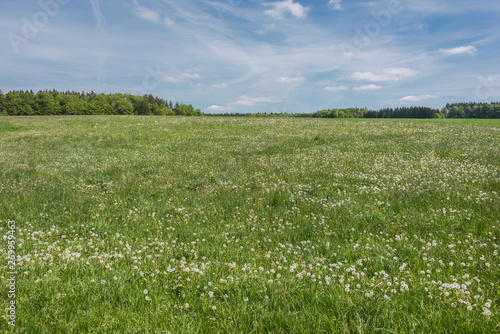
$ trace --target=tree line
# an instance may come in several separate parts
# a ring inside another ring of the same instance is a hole
[[[46,90],[35,93],[32,91],[11,91],[5,94],[0,89],[0,115],[11,116],[52,115],[169,115],[202,116],[202,112],[191,105],[175,103],[175,106],[171,101],[150,95],[138,96],[118,93],[114,94],[102,94],[69,91],[65,92],[59,92],[55,90],[50,91]]]
[[[240,113],[208,114],[204,115],[209,116],[249,117],[296,117],[319,118],[409,118],[424,119],[447,118],[487,118],[489,119],[500,118],[500,102],[492,103],[471,103],[464,103],[448,104],[440,110],[427,107],[422,107],[416,106],[408,107],[386,108],[378,110],[369,110],[365,108],[324,109],[313,113],[302,113],[298,114],[280,113],[248,113],[244,114]]]
[[[327,109],[318,111],[312,114],[302,114],[303,117],[338,118],[412,118],[423,119],[446,118],[473,118],[500,119],[500,103],[478,103],[470,102],[468,103],[462,103],[448,104],[440,110],[427,107],[414,106],[410,107],[386,108],[377,111],[371,110],[354,108],[340,109]]]
[[[35,93],[31,91],[11,91],[5,94],[0,89],[0,116],[59,115],[161,115],[210,116],[271,117],[302,117],[325,118],[418,118],[422,119],[443,118],[477,118],[500,119],[500,102],[490,103],[477,103],[473,102],[448,104],[440,110],[427,107],[414,106],[410,107],[386,108],[378,110],[369,110],[365,108],[324,109],[313,113],[292,114],[286,113],[247,113],[203,114],[200,110],[195,108],[191,105],[175,103],[175,106],[171,101],[151,95],[138,96],[118,93],[114,94],[102,94],[69,91],[65,92],[51,91],[46,90]]]
[[[446,106],[447,114],[448,118],[479,118],[496,119],[500,118],[500,101],[495,103],[461,103],[447,104]]]

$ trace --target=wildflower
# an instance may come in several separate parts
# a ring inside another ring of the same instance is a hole
[[[216,305],[212,306],[212,310],[216,311],[214,310],[216,310],[216,306],[214,306]]]
[[[483,310],[482,315],[490,316],[494,315],[492,313],[488,308],[484,307]]]
[[[144,294],[148,294],[148,290],[146,289],[144,290],[143,291]]]

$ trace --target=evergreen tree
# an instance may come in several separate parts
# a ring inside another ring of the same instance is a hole
[[[4,113],[3,112],[4,106],[4,95],[2,90],[0,88],[0,114]]]

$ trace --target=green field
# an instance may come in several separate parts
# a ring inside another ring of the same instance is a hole
[[[0,218],[1,232],[2,318],[0,332],[39,333],[491,333],[500,331],[500,120],[353,120],[266,118],[214,118],[92,116],[88,117],[0,117]],[[16,243],[15,297],[9,297],[8,239]],[[15,299],[15,328],[9,324],[7,307]]]

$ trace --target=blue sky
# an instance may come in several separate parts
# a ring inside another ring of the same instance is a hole
[[[191,104],[205,112],[312,112],[325,108],[366,107],[371,109],[415,105],[442,107],[448,102],[480,101],[500,101],[500,2],[496,0],[392,0],[384,1],[342,0],[292,0],[276,1],[254,0],[29,0],[0,0],[0,87],[3,91],[52,89],[114,93],[151,94],[172,100]]]

